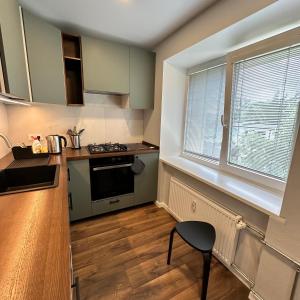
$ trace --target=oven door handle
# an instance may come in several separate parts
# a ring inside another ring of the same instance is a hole
[[[111,165],[111,166],[95,167],[91,169],[94,171],[94,172],[104,170],[115,169],[120,168],[131,167],[132,165],[132,163],[129,163],[127,164]]]

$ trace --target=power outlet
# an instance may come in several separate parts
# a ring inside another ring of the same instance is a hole
[[[39,133],[34,133],[32,134],[28,134],[28,140],[32,142],[33,140],[32,136],[33,137],[41,136],[40,137],[41,142],[43,140],[43,136]]]

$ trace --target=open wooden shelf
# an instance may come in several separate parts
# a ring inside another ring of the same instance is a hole
[[[63,50],[64,56],[76,58],[81,58],[81,43],[80,38],[79,36],[75,36],[63,33],[62,35],[63,39]]]
[[[65,75],[66,92],[67,100],[67,105],[73,106],[77,106],[84,105],[83,94],[82,66],[81,55],[81,40],[79,36],[75,36],[62,33],[62,41],[64,57]]]
[[[82,59],[80,58],[72,57],[68,56],[64,56],[64,59],[69,60],[75,60],[79,61]]]
[[[65,62],[65,74],[66,80],[67,100],[67,104],[83,104],[83,91],[81,73],[81,61],[79,60],[70,60],[66,59]]]

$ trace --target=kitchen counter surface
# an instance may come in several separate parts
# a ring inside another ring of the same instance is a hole
[[[60,165],[59,185],[55,188],[0,196],[0,277],[0,300],[20,299],[24,300],[47,299],[70,299],[70,258],[69,243],[70,236],[67,194],[67,169],[66,156],[52,156],[49,163]],[[9,154],[0,161],[0,169],[5,168],[14,158]]]
[[[156,146],[146,143],[133,143],[131,144],[126,144],[127,146],[127,151],[119,152],[102,153],[96,154],[90,154],[87,148],[88,147],[82,147],[82,148],[78,150],[74,150],[70,148],[66,148],[66,154],[67,160],[79,160],[92,158],[103,157],[117,156],[128,155],[133,155],[147,153],[159,152],[159,148]]]
[[[67,160],[75,160],[116,155],[131,155],[158,152],[160,148],[144,144],[128,144],[128,152],[121,152],[90,155],[86,147],[79,150],[65,149],[62,155],[52,155],[49,164],[60,164],[59,185],[54,188],[35,191],[18,193],[0,196],[0,283],[0,300],[20,299],[24,300],[47,299],[70,299],[71,274],[70,269],[70,255],[69,251],[70,237],[68,206]],[[14,160],[11,153],[0,160],[0,170],[5,168]]]

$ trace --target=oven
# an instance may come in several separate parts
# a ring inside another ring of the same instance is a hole
[[[98,158],[89,159],[90,171],[91,191],[91,195],[92,201],[96,201],[117,196],[134,193],[134,174],[131,169],[131,167],[134,161],[134,156],[130,155],[123,156],[118,156]]]

